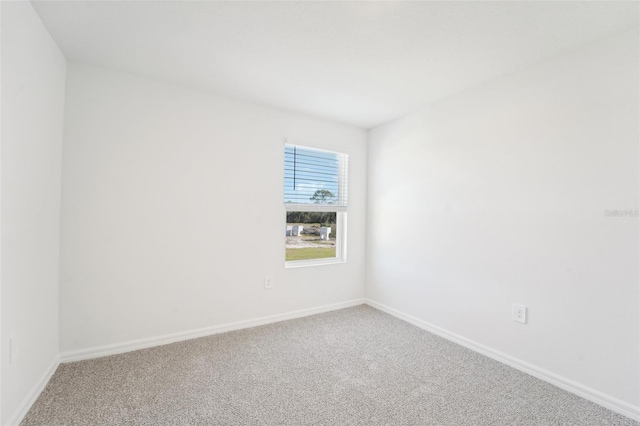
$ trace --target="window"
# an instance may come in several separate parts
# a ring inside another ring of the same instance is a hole
[[[285,148],[284,163],[284,203],[286,211],[286,253],[285,260],[288,267],[346,261],[347,182],[348,168],[348,155],[306,147],[286,144]]]

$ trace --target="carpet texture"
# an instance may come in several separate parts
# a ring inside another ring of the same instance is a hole
[[[388,425],[639,425],[633,421],[528,375],[362,304],[358,307],[111,356],[61,365],[21,425]]]

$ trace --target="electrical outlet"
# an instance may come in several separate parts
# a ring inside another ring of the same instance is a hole
[[[15,362],[17,358],[18,354],[18,346],[16,341],[14,337],[9,337],[9,362],[10,364]]]
[[[527,317],[527,307],[524,305],[514,303],[512,307],[512,316],[514,321],[527,324],[526,323]]]
[[[264,286],[265,290],[271,289],[273,288],[273,284],[272,279],[270,276],[265,276],[264,281]]]

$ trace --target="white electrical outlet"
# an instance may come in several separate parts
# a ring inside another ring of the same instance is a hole
[[[526,323],[527,317],[527,307],[524,305],[514,303],[512,307],[512,316],[514,321],[527,324]]]
[[[15,362],[17,358],[18,354],[18,346],[16,341],[13,337],[9,337],[9,362],[10,364]]]
[[[271,289],[273,288],[273,284],[272,279],[270,276],[265,276],[264,281],[264,286],[265,290]]]

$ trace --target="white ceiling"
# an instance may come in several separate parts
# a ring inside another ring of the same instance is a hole
[[[367,128],[373,127],[430,103],[443,99],[497,77],[517,71],[600,38],[638,26],[639,20],[639,2],[242,2],[148,1],[31,1],[68,60],[115,69],[246,100],[312,114]]]

